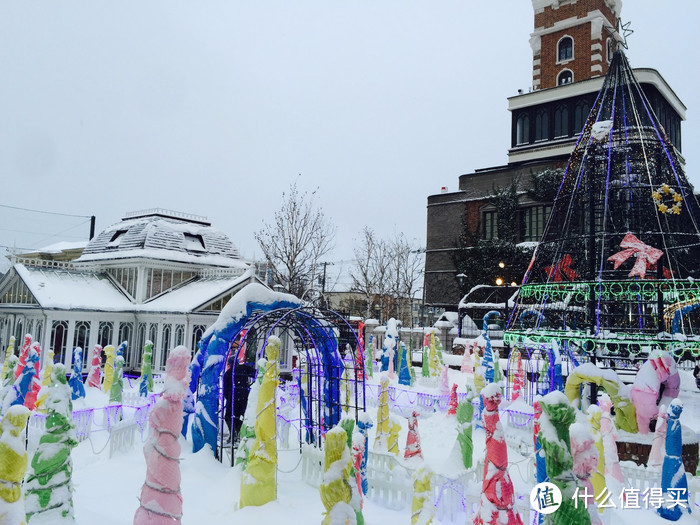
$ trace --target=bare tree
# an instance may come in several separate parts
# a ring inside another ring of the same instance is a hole
[[[274,224],[264,222],[261,230],[254,234],[266,258],[274,280],[285,288],[288,292],[301,297],[314,288],[319,272],[320,261],[333,247],[332,241],[335,233],[335,227],[325,216],[321,208],[315,205],[316,191],[300,193],[296,183],[292,183],[288,192],[284,192],[282,207],[274,214]]]
[[[392,292],[396,300],[398,318],[404,318],[404,310],[407,305],[409,309],[408,316],[412,318],[411,308],[414,294],[421,288],[420,283],[423,274],[424,262],[424,250],[408,241],[402,232],[393,241],[391,246],[392,274],[394,278],[392,284]]]

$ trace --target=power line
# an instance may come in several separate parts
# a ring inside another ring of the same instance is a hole
[[[55,212],[51,212],[47,211],[30,209],[8,205],[0,204],[0,207],[5,208],[23,211],[38,213],[51,215],[73,217],[86,218],[90,220],[91,216],[78,215]]]

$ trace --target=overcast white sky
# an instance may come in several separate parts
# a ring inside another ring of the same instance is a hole
[[[119,220],[124,212],[157,206],[208,216],[216,227],[228,233],[245,257],[261,256],[252,233],[280,206],[282,192],[296,179],[303,190],[319,187],[320,204],[338,228],[336,250],[328,260],[350,259],[354,238],[366,223],[385,236],[400,230],[424,246],[426,198],[444,186],[456,191],[458,175],[480,168],[507,163],[510,121],[506,98],[531,85],[532,56],[528,41],[533,25],[533,8],[529,0],[478,1],[474,0],[219,1],[77,0],[18,2],[0,1],[0,204],[97,217],[97,231]],[[696,53],[700,46],[700,2],[684,0],[625,0],[621,16],[633,23],[628,56],[633,67],[656,67],[688,107],[682,135],[687,175],[696,186],[700,184],[700,93]],[[32,248],[88,234],[87,224],[52,217],[35,226],[24,214],[0,208],[0,244]],[[23,233],[40,230],[40,238]]]

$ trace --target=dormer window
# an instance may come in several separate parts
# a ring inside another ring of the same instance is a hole
[[[198,234],[193,234],[185,232],[184,234],[185,242],[185,249],[188,251],[204,252],[205,250],[204,242],[202,236]]]
[[[119,247],[120,244],[122,239],[127,232],[127,230],[117,230],[112,236],[110,240],[107,244],[108,249],[109,248],[115,248]]]
[[[573,72],[567,69],[560,72],[557,78],[557,85],[559,86],[563,85],[570,84],[573,82]]]
[[[566,36],[560,39],[558,44],[557,61],[560,62],[568,61],[573,59],[573,40],[570,36]]]

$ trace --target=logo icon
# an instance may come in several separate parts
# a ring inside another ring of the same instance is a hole
[[[531,491],[530,498],[531,507],[538,512],[542,514],[550,514],[554,512],[560,507],[562,500],[562,495],[560,489],[552,483],[548,482],[541,482],[534,486]]]

